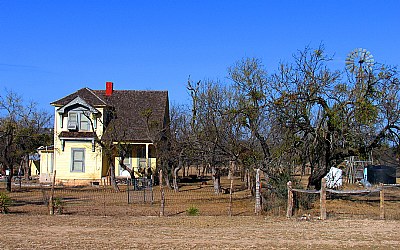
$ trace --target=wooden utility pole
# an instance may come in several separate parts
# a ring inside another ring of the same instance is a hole
[[[322,220],[326,220],[326,179],[324,178],[322,178],[321,182],[320,199],[320,219]]]
[[[292,217],[293,213],[293,205],[294,201],[293,198],[292,183],[290,180],[287,184],[288,193],[287,208],[287,213],[286,217],[288,218]]]

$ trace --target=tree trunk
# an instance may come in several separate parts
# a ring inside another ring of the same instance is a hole
[[[24,173],[24,178],[25,180],[29,180],[29,175],[30,177],[29,172],[30,168],[29,163],[29,155],[24,155],[22,158],[21,163],[22,169]]]
[[[177,183],[178,175],[178,171],[182,168],[179,166],[175,168],[174,167],[173,176],[173,187],[175,192],[178,192],[179,190],[178,181]]]
[[[252,189],[251,186],[251,176],[249,168],[248,170],[247,168],[245,174],[246,184],[247,190],[251,190]]]
[[[320,163],[319,165],[313,167],[313,171],[312,171],[310,176],[309,179],[308,187],[313,186],[315,186],[315,189],[318,189],[318,191],[321,187],[321,182],[322,178],[324,178],[329,171],[329,165],[328,167],[329,162],[326,160],[324,160],[324,163]]]
[[[183,148],[180,152],[179,157],[178,164],[177,168],[174,168],[173,173],[173,187],[176,193],[177,192],[179,191],[179,189],[177,181],[178,175],[178,171],[183,167],[184,170],[185,168],[185,166],[183,166],[183,154],[184,150]]]
[[[119,192],[120,191],[116,181],[115,170],[115,166],[113,162],[112,161],[111,159],[109,166],[110,166],[109,170],[110,174],[110,180],[111,184],[115,191]]]
[[[7,183],[6,188],[7,191],[10,192],[12,191],[11,188],[12,179],[13,175],[13,171],[11,168],[10,173],[6,178],[8,179],[6,179]]]
[[[26,180],[30,180],[32,175],[31,170],[33,160],[31,161],[28,160],[27,165],[25,172],[25,178]]]
[[[221,190],[220,179],[220,177],[218,169],[213,165],[211,168],[212,168],[212,177],[214,188],[215,194],[219,194]]]
[[[120,160],[119,162],[119,166],[124,170],[128,171],[131,177],[131,178],[135,178],[134,173],[134,171],[128,167],[123,163],[123,160]]]
[[[243,183],[245,180],[245,168],[242,164],[240,172],[240,178]]]
[[[167,172],[164,176],[165,178],[165,182],[166,186],[170,189],[173,189],[170,182],[170,177],[168,173]]]

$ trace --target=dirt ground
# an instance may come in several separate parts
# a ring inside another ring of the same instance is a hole
[[[314,206],[308,210],[298,210],[292,219],[285,219],[285,205],[274,207],[260,216],[254,216],[254,201],[247,190],[243,190],[238,182],[233,196],[232,217],[228,217],[229,194],[214,196],[211,184],[205,186],[195,183],[183,187],[179,193],[166,191],[166,217],[158,217],[160,210],[157,187],[155,192],[156,202],[152,204],[127,204],[125,193],[101,192],[102,189],[85,188],[77,190],[61,189],[56,191],[55,195],[64,199],[65,207],[62,215],[48,216],[48,207],[43,204],[43,190],[32,188],[17,189],[9,195],[13,201],[9,214],[0,214],[0,249],[167,249],[336,249],[340,248],[369,249],[399,249],[400,243],[400,208],[399,204],[400,190],[396,188],[385,191],[385,212],[387,220],[379,220],[379,193],[358,197],[339,197],[327,200],[327,209],[328,221],[319,221],[319,202],[317,198]],[[187,216],[185,210],[193,205],[199,209],[201,216]],[[300,219],[304,213],[309,220]]]
[[[400,230],[398,221],[362,220],[349,220],[305,221],[297,219],[289,219],[259,216],[237,216],[233,217],[223,216],[214,217],[210,216],[203,216],[149,217],[130,217],[76,216],[60,215],[62,216],[0,215],[0,229],[2,233],[0,240],[0,248],[5,249],[130,249],[305,249],[331,249],[344,248],[367,249],[397,249],[400,245]]]

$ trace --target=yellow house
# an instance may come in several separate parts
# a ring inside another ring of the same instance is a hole
[[[155,148],[154,142],[166,139],[166,135],[169,131],[168,127],[169,121],[169,103],[167,91],[153,91],[113,90],[113,82],[106,82],[106,90],[94,90],[87,88],[83,88],[50,104],[54,107],[54,146],[53,151],[42,151],[41,158],[42,162],[53,162],[49,165],[41,166],[40,181],[47,181],[56,169],[56,182],[65,185],[79,185],[100,182],[110,176],[110,166],[114,165],[116,176],[122,175],[123,168],[131,169],[136,175],[153,173],[156,167]]]

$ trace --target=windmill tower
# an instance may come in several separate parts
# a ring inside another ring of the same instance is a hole
[[[371,53],[365,49],[358,48],[350,52],[347,57],[345,62],[347,70],[356,77],[356,86],[360,91],[357,92],[356,99],[360,98],[360,94],[361,95],[367,91],[368,86],[365,81],[366,77],[368,81],[371,76],[372,70],[374,65],[374,61],[373,57]],[[353,183],[364,178],[364,169],[368,164],[373,164],[371,152],[369,155],[368,160],[358,160],[353,156],[349,158],[347,171],[348,177],[348,182]]]

